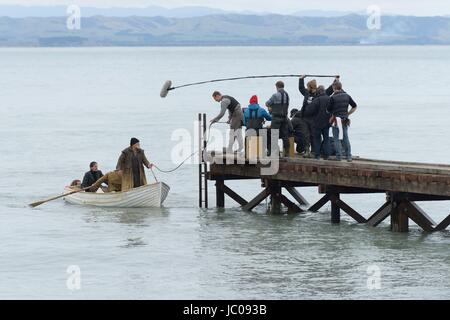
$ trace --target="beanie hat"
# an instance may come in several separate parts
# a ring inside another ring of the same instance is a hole
[[[253,95],[250,99],[249,103],[252,104],[257,104],[258,102],[258,97],[255,95]]]
[[[131,146],[133,146],[135,144],[141,142],[136,138],[131,138],[130,145]]]

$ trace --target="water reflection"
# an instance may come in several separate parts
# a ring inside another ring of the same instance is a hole
[[[156,219],[167,218],[170,214],[170,209],[165,207],[159,208],[98,208],[90,207],[85,214],[85,222],[97,222],[101,220],[103,222],[114,222],[129,225],[141,226],[143,227],[148,225],[148,221]]]
[[[287,299],[320,297],[334,299],[343,297],[356,299],[395,296],[399,298],[411,296],[409,290],[397,290],[398,287],[420,287],[430,289],[435,285],[428,281],[433,278],[437,267],[441,270],[450,270],[450,265],[444,254],[448,249],[448,243],[443,243],[441,234],[426,234],[414,228],[410,234],[393,233],[386,227],[372,228],[343,219],[341,225],[332,225],[329,221],[329,213],[298,215],[274,215],[247,213],[239,209],[211,210],[201,211],[198,217],[200,241],[196,254],[203,267],[200,278],[202,287],[220,286],[222,293],[233,292],[233,298],[266,298],[269,291],[271,297]],[[374,291],[367,288],[368,270],[369,266],[378,266],[381,271],[384,290]],[[450,294],[447,286],[441,285],[442,289],[447,288],[443,294]],[[437,244],[434,238],[438,238]]]

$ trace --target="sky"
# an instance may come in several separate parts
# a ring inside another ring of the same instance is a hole
[[[111,0],[0,0],[0,5],[27,5],[31,6],[44,5],[66,5],[73,4],[81,6],[100,7],[122,6],[124,7],[157,5],[169,8],[184,6],[204,6],[235,11],[240,11],[249,10],[258,12],[289,13],[305,10],[348,11],[352,11],[365,12],[370,5],[375,5],[379,7],[382,13],[392,13],[408,15],[450,15],[450,1],[448,0],[347,0],[320,0],[316,1],[306,0],[226,0],[219,1],[215,0]]]

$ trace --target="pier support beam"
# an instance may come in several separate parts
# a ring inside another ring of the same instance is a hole
[[[390,194],[388,198],[390,199],[391,203],[391,231],[396,232],[409,232],[409,219],[406,213],[407,209],[402,203],[404,200],[397,195],[399,194]]]
[[[359,223],[366,223],[367,221],[366,219],[342,200],[340,199],[339,198],[336,202],[336,203],[339,207],[341,209],[351,217]]]
[[[312,212],[316,212],[320,209],[329,201],[330,201],[330,196],[329,194],[325,194],[322,198],[318,200],[315,204],[311,206],[308,210]]]
[[[224,180],[222,179],[217,179],[215,184],[216,188],[216,206],[219,208],[224,208],[225,206],[225,201],[224,184]]]
[[[450,215],[448,216],[440,223],[436,226],[434,230],[437,231],[441,231],[446,229],[450,224]]]
[[[285,188],[299,204],[302,205],[309,206],[309,204],[307,200],[299,193],[295,187],[285,186]]]
[[[406,214],[402,205],[397,205],[397,204],[393,206],[393,209],[391,213],[391,231],[396,232],[408,232],[409,230],[409,220],[407,215]]]
[[[340,195],[338,194],[330,194],[331,208],[331,223],[338,224],[340,223],[340,217],[341,213],[340,212],[340,208],[338,204],[340,199]]]
[[[267,188],[264,189],[264,190],[253,199],[241,208],[245,211],[250,211],[267,198],[270,194],[270,190]]]
[[[231,189],[225,185],[223,185],[223,192],[238,203],[242,206],[244,206],[248,204],[248,202],[235,192]]]
[[[385,220],[390,214],[392,211],[392,205],[390,201],[388,201],[375,212],[367,221],[367,224],[370,226],[375,227]]]
[[[407,216],[423,229],[424,231],[431,232],[433,231],[436,224],[419,206],[413,202],[405,201],[403,203],[402,201],[402,206],[403,210]]]
[[[281,212],[281,196],[282,194],[281,187],[279,184],[268,181],[268,187],[270,191],[271,202],[270,211],[271,214],[280,214]]]

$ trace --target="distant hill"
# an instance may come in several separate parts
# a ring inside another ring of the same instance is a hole
[[[199,6],[186,6],[174,8],[167,8],[160,6],[132,7],[108,7],[104,8],[98,7],[81,6],[81,12],[83,17],[101,16],[110,17],[121,17],[138,16],[153,17],[158,16],[178,18],[195,17],[217,14],[239,13],[252,14],[257,14],[254,12],[232,12],[214,8]],[[16,18],[41,17],[57,17],[66,16],[67,6],[60,5],[54,6],[32,6],[10,5],[0,5],[0,16]]]
[[[215,8],[200,6],[185,6],[173,8],[167,8],[160,6],[132,7],[109,7],[103,8],[97,7],[81,6],[81,12],[84,17],[100,16],[111,17],[122,17],[137,16],[152,17],[159,16],[175,18],[197,17],[218,14],[234,14],[257,15],[266,15],[270,12],[244,11],[229,11]],[[10,5],[0,5],[0,16],[16,18],[39,17],[58,17],[66,15],[67,6],[32,6]],[[335,17],[348,15],[354,13],[347,11],[311,10],[303,10],[290,13],[294,16],[315,17]]]
[[[358,45],[362,44],[375,45],[450,45],[450,17],[429,17],[383,16],[381,30],[369,30],[366,25],[366,17],[354,14],[334,17],[306,17],[275,15],[220,14],[183,18],[155,17],[108,17],[98,16],[81,18],[81,30],[67,30],[65,17],[31,18],[20,18],[0,17],[0,46],[142,46],[225,45],[229,46],[238,45]]]

